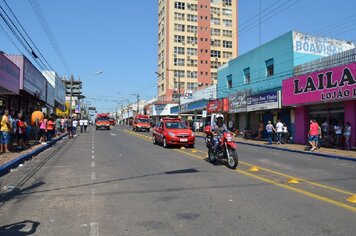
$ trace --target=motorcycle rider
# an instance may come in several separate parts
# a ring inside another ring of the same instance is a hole
[[[214,135],[212,142],[214,150],[215,155],[216,153],[219,145],[219,141],[224,132],[229,132],[226,126],[223,122],[224,118],[222,114],[218,113],[215,118],[216,120],[211,126],[211,131]]]

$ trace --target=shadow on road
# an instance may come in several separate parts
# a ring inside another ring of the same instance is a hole
[[[13,236],[20,236],[31,235],[35,233],[37,229],[40,224],[39,222],[35,222],[30,220],[25,220],[23,221],[7,225],[1,226],[0,229],[0,235]]]
[[[23,195],[23,193],[29,190],[35,189],[36,188],[46,183],[43,182],[41,181],[24,188],[14,188],[12,191],[1,194],[0,195],[0,206],[5,202],[18,195]],[[0,235],[2,235],[1,233]]]

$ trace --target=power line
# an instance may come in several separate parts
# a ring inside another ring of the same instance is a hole
[[[66,69],[67,73],[71,74],[70,71],[68,64],[59,47],[56,39],[50,27],[46,17],[45,16],[42,9],[38,3],[37,0],[29,0],[31,6],[35,13],[37,18],[43,29],[55,52],[57,56],[60,60],[65,69]]]

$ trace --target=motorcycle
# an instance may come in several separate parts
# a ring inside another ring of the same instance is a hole
[[[226,161],[228,165],[228,167],[232,169],[236,169],[238,162],[237,144],[233,141],[233,136],[232,134],[228,132],[224,132],[222,136],[219,140],[218,150],[214,153],[213,140],[213,134],[209,131],[206,130],[206,145],[208,149],[208,158],[211,163],[214,163],[219,160],[222,161]]]

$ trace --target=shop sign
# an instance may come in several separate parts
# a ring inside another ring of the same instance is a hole
[[[334,67],[329,69],[324,70],[299,76],[282,81],[282,89],[283,93],[282,95],[283,105],[286,106],[301,104],[336,101],[337,100],[347,100],[356,98],[356,63],[352,63],[346,65]]]
[[[44,76],[32,65],[33,64],[26,59],[24,61],[24,74],[23,89],[32,94],[38,97],[41,101],[46,101],[46,80]]]
[[[219,99],[208,102],[207,107],[207,112],[209,113],[228,112],[229,110],[229,102],[228,98],[221,98],[223,99]]]
[[[241,93],[241,92],[235,94],[229,98],[229,113],[233,113],[246,112],[247,110],[247,96],[246,92]]]
[[[310,54],[322,56],[328,56],[348,50],[355,48],[355,44],[345,41],[333,39],[322,37],[318,37],[305,34],[298,32],[293,32],[293,42],[294,52]]]
[[[278,90],[273,92],[269,92],[255,95],[247,97],[247,111],[254,111],[263,110],[274,109],[279,108]]]
[[[20,74],[20,69],[2,54],[0,54],[0,86],[6,90],[8,91],[6,91],[0,90],[1,92],[0,91],[1,94],[10,93],[19,94]]]

